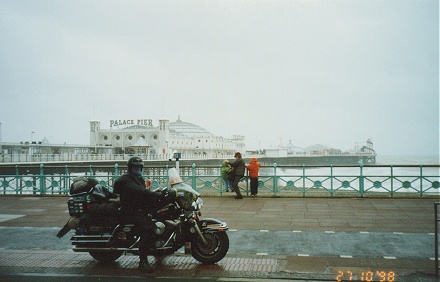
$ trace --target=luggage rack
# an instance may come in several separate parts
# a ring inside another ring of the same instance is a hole
[[[89,191],[73,194],[71,196],[68,200],[67,202],[70,216],[74,216],[78,217],[82,215],[90,206],[91,202],[91,198],[90,195],[93,190],[93,186]]]

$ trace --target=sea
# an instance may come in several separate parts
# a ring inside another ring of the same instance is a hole
[[[440,163],[440,156],[430,156],[410,155],[378,155],[376,158],[376,164],[381,165],[439,165]]]

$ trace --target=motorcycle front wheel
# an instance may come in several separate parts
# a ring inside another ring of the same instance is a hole
[[[191,245],[191,255],[198,261],[204,264],[213,264],[219,261],[224,258],[228,251],[229,247],[229,240],[228,236],[226,232],[219,232],[215,233],[203,233],[204,236],[207,242],[206,245],[198,236]]]
[[[96,251],[88,253],[95,259],[101,262],[107,263],[110,262],[117,260],[123,253],[123,251]]]

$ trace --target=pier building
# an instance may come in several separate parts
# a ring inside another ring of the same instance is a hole
[[[354,150],[344,151],[322,145],[313,145],[304,149],[294,146],[291,141],[287,146],[253,151],[246,151],[245,137],[241,135],[233,135],[232,139],[214,135],[202,127],[192,123],[182,121],[179,116],[177,120],[171,123],[168,119],[159,119],[157,124],[150,119],[140,119],[110,120],[108,128],[101,127],[101,122],[97,120],[90,121],[89,134],[90,138],[88,145],[66,144],[52,144],[45,137],[42,141],[20,142],[0,142],[0,163],[37,162],[41,163],[50,162],[118,161],[127,159],[132,155],[138,155],[147,160],[167,161],[177,156],[183,161],[206,160],[213,160],[213,163],[218,163],[218,159],[232,159],[235,152],[242,152],[244,158],[258,157],[262,163],[268,164],[291,165],[314,165],[335,164],[339,165],[364,163],[365,164],[374,164],[376,160],[376,153],[374,149],[372,140],[368,139],[366,143],[357,143]]]
[[[240,135],[234,135],[233,138],[225,138],[221,136],[216,136],[200,126],[187,122],[182,121],[179,116],[176,122],[171,122],[167,119],[159,119],[159,126],[154,126],[152,119],[126,120],[110,120],[110,128],[106,129],[101,128],[101,123],[98,121],[90,121],[90,145],[98,148],[96,153],[131,154],[146,155],[154,159],[168,158],[175,153],[180,153],[180,155],[190,159],[211,158],[222,158],[228,156],[233,155],[235,151],[245,151],[245,137]]]

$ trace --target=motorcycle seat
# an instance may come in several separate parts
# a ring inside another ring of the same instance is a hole
[[[100,203],[93,203],[91,204],[89,210],[88,208],[88,213],[92,216],[102,216],[117,217],[119,216],[119,212],[120,204],[117,202],[102,202]]]

